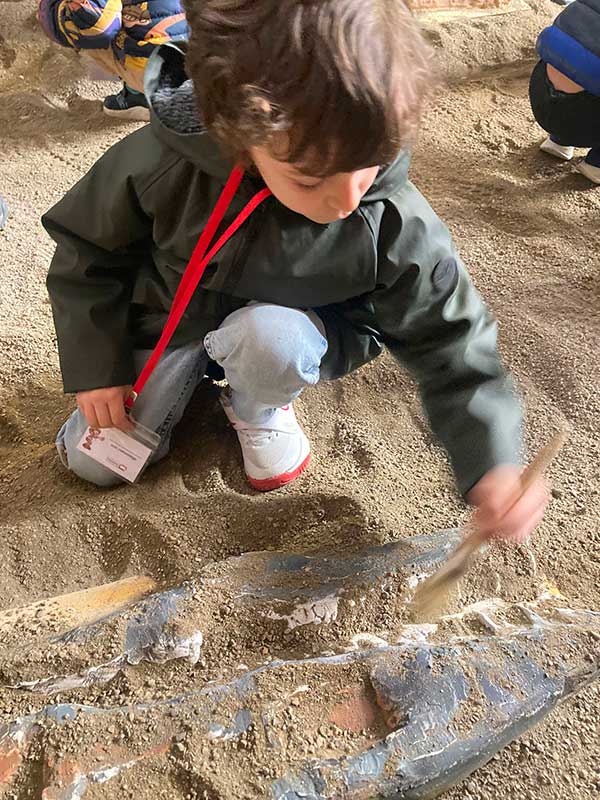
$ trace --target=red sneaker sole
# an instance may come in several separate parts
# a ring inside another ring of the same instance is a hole
[[[272,478],[259,480],[247,476],[249,482],[253,488],[263,492],[278,489],[292,482],[305,470],[309,463],[311,455],[309,453],[305,460],[296,469],[291,472],[281,474]]]

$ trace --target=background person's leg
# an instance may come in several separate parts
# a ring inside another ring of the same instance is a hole
[[[107,75],[112,75],[115,81],[120,80],[132,89],[143,93],[144,84],[144,70],[139,68],[135,69],[129,68],[117,59],[112,49],[101,49],[95,50],[90,49],[83,51],[86,64],[93,63]]]
[[[128,121],[148,121],[150,117],[149,106],[145,96],[143,92],[135,90],[126,83],[123,83],[122,89],[117,93],[106,97],[103,103],[103,110],[106,115]]]
[[[161,441],[152,459],[152,463],[158,461],[168,453],[174,427],[179,422],[194,391],[204,376],[207,362],[207,357],[201,344],[196,343],[184,347],[167,350],[134,406],[133,415],[141,424],[159,434]],[[77,449],[77,445],[88,425],[77,409],[61,428],[57,437],[56,446],[63,464],[83,479],[99,486],[113,486],[122,482],[118,476]],[[135,352],[135,366],[139,374],[152,351],[140,350]]]
[[[576,169],[595,184],[600,185],[600,146],[598,147],[593,147],[582,161],[578,163]]]
[[[585,159],[588,163],[595,167],[600,168],[600,144],[599,146],[591,148]]]
[[[105,98],[103,105],[103,112],[109,116],[129,121],[149,121],[150,115],[148,103],[143,92],[144,70],[137,67],[133,68],[119,61],[112,50],[104,49],[83,51],[82,59],[91,75],[98,71],[102,73],[102,80],[112,77],[113,80],[121,80],[123,85],[120,91]]]
[[[560,160],[569,161],[573,158],[574,152],[574,148],[571,146],[560,142],[557,137],[551,135],[540,144],[540,150],[554,156]]]
[[[540,60],[534,69],[530,80],[529,93],[532,110],[537,122],[549,135],[540,145],[540,150],[561,160],[568,161],[572,159],[574,154],[574,149],[570,142],[565,140],[560,134],[560,130],[556,126],[557,113],[560,117],[560,108],[557,109],[557,94],[548,78],[545,63]]]

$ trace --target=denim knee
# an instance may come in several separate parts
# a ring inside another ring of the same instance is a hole
[[[245,363],[248,373],[256,373],[274,380],[286,392],[307,385],[317,384],[319,378],[321,361],[326,349],[326,341],[305,313],[297,310],[264,305],[247,308],[243,321],[244,335],[243,344],[244,350],[253,357]]]
[[[320,375],[320,363],[327,349],[327,341],[322,334],[323,327],[316,313],[267,304],[252,304],[231,314],[224,322],[219,329],[208,334],[205,339],[205,347],[209,355],[222,366],[231,388],[251,395],[256,401],[270,405],[284,405],[300,393],[304,387],[318,383]]]
[[[124,483],[117,475],[77,449],[77,445],[81,438],[87,425],[79,411],[75,411],[62,427],[57,435],[56,446],[61,462],[66,467],[80,478],[99,487],[107,488]]]

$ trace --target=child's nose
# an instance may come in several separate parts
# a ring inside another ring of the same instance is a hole
[[[357,209],[364,193],[360,175],[354,174],[340,176],[330,197],[330,206],[341,215],[348,215]]]

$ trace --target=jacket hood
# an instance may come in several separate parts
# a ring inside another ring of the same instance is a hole
[[[217,143],[210,135],[204,126],[196,101],[193,84],[185,70],[185,54],[180,47],[171,42],[156,49],[150,57],[145,73],[145,92],[151,111],[151,124],[157,137],[187,160],[197,165],[206,173],[224,182],[233,167]],[[362,203],[380,201],[396,193],[407,182],[410,154],[402,152],[392,164],[381,168],[375,181],[363,198]]]

